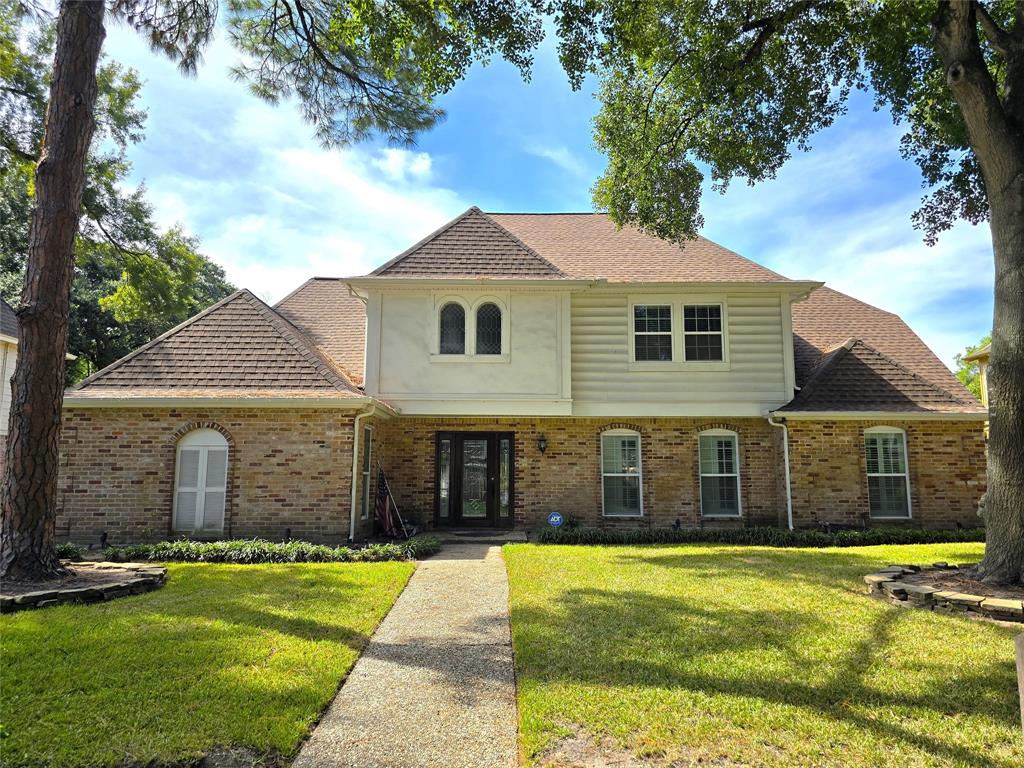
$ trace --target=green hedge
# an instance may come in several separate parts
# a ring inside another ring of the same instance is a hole
[[[538,542],[546,544],[597,545],[622,545],[669,543],[714,543],[784,547],[844,547],[892,544],[916,544],[984,541],[984,529],[928,530],[912,528],[876,528],[838,531],[829,533],[816,530],[795,530],[767,527],[756,527],[736,529],[710,529],[686,528],[677,530],[659,528],[627,530],[602,529],[580,527],[568,529],[545,528],[539,533]]]
[[[231,540],[208,542],[181,540],[107,548],[104,552],[106,559],[117,562],[142,561],[157,561],[200,562],[246,564],[307,562],[374,562],[422,559],[440,550],[440,540],[433,536],[417,536],[404,542],[371,544],[363,548],[334,547],[301,541],[279,543],[258,539]]]
[[[60,559],[75,560],[81,560],[83,557],[83,549],[74,544],[70,543],[62,543],[56,545],[56,551],[57,555]]]

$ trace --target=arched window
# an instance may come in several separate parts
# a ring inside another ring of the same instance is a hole
[[[604,432],[601,437],[602,489],[603,515],[611,517],[627,517],[643,515],[641,454],[640,447],[640,434],[634,430],[617,429]]]
[[[738,437],[736,433],[726,429],[714,429],[702,432],[699,436],[699,456],[701,503],[701,512],[704,517],[735,517],[741,515],[740,484],[738,446]]]
[[[452,302],[447,304],[441,309],[439,321],[440,325],[440,354],[465,354],[465,310],[460,304]]]
[[[183,436],[178,443],[177,450],[173,526],[175,531],[186,533],[222,533],[224,524],[228,461],[228,442],[221,433],[213,429],[196,429]]]
[[[907,519],[911,517],[910,486],[905,432],[900,428],[880,426],[866,429],[864,433],[866,468],[868,483],[869,511],[871,518],[886,519]]]
[[[476,355],[502,354],[502,315],[501,310],[495,303],[489,302],[481,305],[476,311]]]

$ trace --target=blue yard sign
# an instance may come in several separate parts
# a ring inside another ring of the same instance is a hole
[[[551,512],[547,518],[549,525],[556,528],[561,526],[563,523],[563,516],[558,512]]]

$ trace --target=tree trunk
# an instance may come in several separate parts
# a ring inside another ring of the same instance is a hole
[[[1005,40],[1007,67],[1002,101],[985,61],[979,43],[975,4],[942,0],[934,24],[936,48],[945,65],[947,80],[966,123],[970,144],[982,170],[989,206],[995,265],[993,336],[988,372],[990,413],[990,432],[987,473],[988,487],[982,511],[986,527],[986,552],[981,566],[982,578],[992,583],[1024,584],[1024,39],[1016,33]]]
[[[6,451],[6,472],[0,497],[0,578],[42,578],[62,571],[54,546],[59,450],[74,248],[85,180],[85,164],[94,128],[94,107],[97,95],[96,68],[104,36],[104,3],[87,0],[63,0],[58,18],[54,66],[40,159],[35,172],[35,200],[32,214],[25,285],[19,309],[19,342]]]

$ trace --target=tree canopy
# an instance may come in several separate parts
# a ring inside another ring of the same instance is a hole
[[[78,358],[67,370],[71,382],[116,360],[234,290],[226,280],[222,269],[200,253],[198,241],[179,228],[160,232],[144,188],[129,189],[125,183],[131,168],[126,156],[129,147],[143,139],[146,116],[137,104],[142,84],[134,71],[108,59],[98,69],[97,127],[86,167],[86,181],[79,232],[76,242],[68,350]],[[47,105],[49,68],[54,40],[52,24],[37,24],[20,14],[15,1],[0,2],[0,76],[6,92],[0,114],[0,296],[15,305],[21,293],[27,254],[32,198],[32,179]]]

